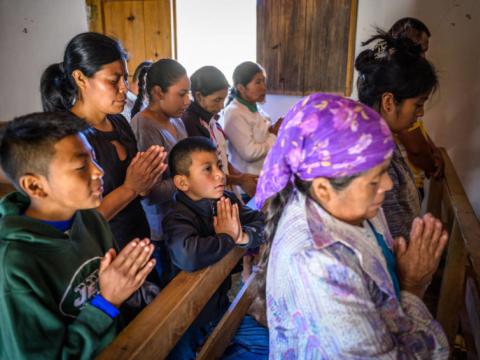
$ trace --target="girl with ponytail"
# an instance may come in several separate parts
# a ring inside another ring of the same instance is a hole
[[[414,122],[424,114],[424,105],[432,92],[436,89],[438,82],[436,73],[432,64],[422,56],[422,49],[420,45],[413,43],[408,37],[400,37],[396,38],[379,30],[377,34],[362,45],[375,44],[373,48],[362,51],[358,56],[355,62],[355,66],[359,73],[357,83],[359,100],[374,109],[384,118],[393,134],[397,134],[411,127]],[[396,146],[388,172],[393,181],[393,189],[387,192],[383,207],[389,226],[390,231],[394,237],[401,236],[407,240],[410,236],[410,229],[414,218],[420,215],[420,197],[413,176],[398,147]]]
[[[139,106],[148,96],[148,106],[142,111],[135,114],[132,119],[131,124],[138,143],[139,148],[142,152],[152,146],[161,145],[168,154],[177,142],[187,137],[186,129],[180,117],[188,106],[190,102],[189,96],[190,92],[190,82],[185,69],[181,64],[172,59],[161,59],[151,65],[146,74],[146,83],[139,84],[139,93],[135,107]],[[163,232],[162,223],[165,214],[172,206],[175,187],[169,170],[167,170],[148,195],[142,202],[152,233],[152,239],[161,240]]]
[[[123,116],[119,115],[123,110],[127,88],[126,83],[126,55],[118,42],[102,34],[87,32],[75,36],[67,45],[62,63],[50,65],[43,74],[41,80],[41,94],[44,111],[68,111],[87,122],[91,127],[91,131],[87,132],[86,136],[94,151],[98,164],[104,169],[103,200],[98,210],[109,222],[117,243],[121,247],[134,238],[151,237],[148,223],[140,203],[140,196],[146,195],[166,168],[164,162],[166,154],[160,146],[151,147],[144,152],[137,152],[137,146],[134,135],[128,123]]]
[[[128,90],[126,96],[126,103],[122,115],[130,122],[132,117],[139,111],[147,106],[145,101],[142,103],[136,102],[139,92],[144,86],[146,74],[152,63],[151,61],[144,61],[137,66],[134,72],[132,77],[132,81],[128,85]]]
[[[421,298],[436,269],[447,240],[447,235],[440,222],[429,215],[415,221],[409,245],[403,240],[392,240],[381,207],[385,192],[393,187],[387,170],[395,146],[388,126],[378,113],[367,106],[346,98],[329,94],[313,94],[294,105],[285,118],[276,141],[266,159],[257,187],[256,203],[266,211],[266,237],[268,242],[256,275],[257,307],[266,306],[270,343],[270,358],[278,359],[349,358],[448,358],[448,342],[441,328],[428,311]]]

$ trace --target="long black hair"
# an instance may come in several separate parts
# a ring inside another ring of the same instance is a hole
[[[174,84],[183,76],[187,74],[185,68],[178,62],[172,59],[161,59],[154,63],[153,63],[147,71],[146,78],[146,84],[140,83],[139,81],[139,92],[133,109],[138,109],[137,112],[140,110],[141,105],[144,100],[145,94],[146,92],[150,98],[151,91],[154,86],[159,86],[163,92],[167,92],[169,87]],[[132,110],[131,117],[135,116],[137,114]]]
[[[191,84],[191,91],[195,101],[196,99],[196,93],[199,92],[202,96],[207,96],[217,91],[221,90],[228,89],[229,84],[224,74],[217,68],[213,66],[203,66],[192,74],[190,78]]]
[[[153,63],[150,61],[145,61],[137,66],[133,75],[132,80],[138,82],[138,90],[137,99],[141,96],[142,102],[136,100],[130,114],[131,118],[138,112],[140,111],[143,101],[145,89],[146,75]]]
[[[246,61],[238,65],[234,70],[232,78],[233,78],[233,85],[230,90],[229,96],[227,102],[227,106],[236,96],[240,95],[238,93],[237,86],[241,85],[245,86],[252,81],[256,74],[261,73],[265,73],[265,70],[259,64],[250,61]]]
[[[362,51],[355,60],[355,67],[360,74],[357,81],[358,96],[361,102],[372,107],[379,104],[383,93],[389,92],[393,94],[395,100],[399,103],[406,99],[412,98],[434,91],[438,85],[438,79],[434,66],[421,55],[421,46],[404,37],[396,38],[379,29],[377,34],[361,44],[364,46],[376,42],[375,48]]]
[[[388,33],[395,38],[400,38],[404,37],[412,39],[413,38],[418,38],[424,32],[429,38],[431,35],[431,33],[427,26],[420,20],[415,18],[410,17],[406,17],[398,20],[393,24]]]
[[[40,87],[41,93],[42,104],[44,111],[62,111],[69,110],[74,104],[77,94],[77,87],[72,76],[73,70],[80,70],[86,77],[91,77],[105,65],[118,60],[126,60],[127,56],[119,42],[105,35],[93,32],[86,32],[77,35],[70,40],[65,50],[63,62],[50,65],[42,74]]]

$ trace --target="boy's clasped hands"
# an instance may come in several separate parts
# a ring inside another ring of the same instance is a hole
[[[155,264],[155,259],[150,259],[155,248],[146,237],[144,240],[134,239],[117,254],[114,249],[109,249],[101,261],[99,271],[99,285],[101,295],[108,301],[117,308],[135,292],[143,283]]]
[[[235,243],[239,245],[243,245],[247,244],[249,240],[248,236],[242,229],[239,213],[239,209],[237,204],[232,204],[229,198],[222,197],[217,202],[217,214],[214,218],[214,228],[216,234],[226,234],[232,237]]]

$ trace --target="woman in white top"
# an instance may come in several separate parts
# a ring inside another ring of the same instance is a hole
[[[257,108],[257,103],[264,101],[266,96],[265,73],[263,68],[258,64],[251,62],[244,62],[236,67],[233,74],[233,85],[230,96],[230,101],[224,112],[224,130],[229,141],[228,148],[232,165],[236,167],[239,171],[259,175],[265,159],[276,138],[276,134],[280,125],[281,121],[272,125],[269,119]]]

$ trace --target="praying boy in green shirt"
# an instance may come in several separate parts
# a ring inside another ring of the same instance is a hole
[[[116,254],[113,236],[107,222],[95,209],[102,202],[102,182],[103,170],[96,164],[94,154],[83,133],[87,126],[83,121],[66,113],[38,113],[20,117],[7,124],[3,132],[0,147],[1,167],[19,191],[9,194],[0,201],[0,359],[47,358],[74,358],[89,359],[95,356],[113,340],[119,329],[119,308],[142,284],[154,265],[152,257],[153,247],[148,239],[134,239],[120,252]]]

